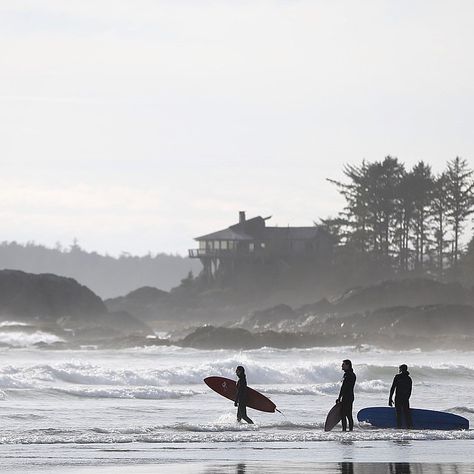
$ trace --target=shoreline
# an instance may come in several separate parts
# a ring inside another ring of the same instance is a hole
[[[295,472],[302,474],[320,472],[327,474],[429,474],[435,472],[439,474],[474,474],[474,462],[446,462],[442,463],[432,462],[353,462],[349,461],[329,462],[300,462],[290,461],[282,463],[272,462],[244,461],[235,463],[226,461],[210,462],[203,461],[201,462],[159,463],[147,464],[135,464],[104,466],[95,466],[75,468],[63,468],[51,470],[49,472],[66,472],[72,474],[90,474],[94,472],[101,474],[127,473],[131,472],[138,474],[189,474],[215,474],[219,473],[238,474],[285,474]]]
[[[175,474],[207,474],[214,473],[243,474],[278,474],[295,472],[306,473],[323,472],[327,474],[409,474],[413,473],[420,474],[431,474],[435,472],[439,474],[470,474],[474,473],[474,463],[356,463],[348,462],[326,463],[293,463],[282,464],[255,463],[250,465],[243,463],[235,465],[227,463],[205,463],[170,465],[165,464],[142,466],[133,466],[133,472],[137,474]],[[92,472],[97,472],[101,474],[126,473],[130,472],[131,465],[123,467],[83,469],[68,471],[72,474],[88,474]]]
[[[461,474],[474,473],[474,464],[468,457],[474,444],[471,440],[403,441],[352,441],[349,437],[346,441],[306,442],[256,443],[250,444],[235,442],[224,446],[220,443],[193,443],[189,444],[171,443],[164,445],[133,443],[87,445],[1,445],[0,471],[5,472],[46,472],[56,474],[63,472],[74,474],[90,474],[94,472],[103,474],[124,473],[150,474],[159,472],[164,474],[189,473],[215,474],[219,473],[248,474],[302,472],[319,472],[345,474],[397,473],[401,474],[454,473]]]

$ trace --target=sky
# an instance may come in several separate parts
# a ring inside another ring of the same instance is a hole
[[[344,201],[326,178],[343,179],[343,165],[383,159],[387,155],[397,156],[409,168],[422,159],[430,163],[436,173],[444,169],[447,161],[459,156],[474,164],[474,2],[467,0],[179,0],[1,0],[0,5],[0,240],[70,245],[75,238],[84,249],[113,255],[166,252],[183,254],[197,245],[192,238],[235,224],[240,209],[249,216],[271,216],[270,225],[312,226],[314,221],[339,213]]]

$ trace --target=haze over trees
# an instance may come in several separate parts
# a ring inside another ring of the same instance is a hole
[[[310,261],[300,262],[286,262],[283,257],[274,265],[252,266],[247,273],[235,275],[222,275],[213,281],[207,281],[202,275],[197,279],[202,267],[198,260],[160,253],[138,257],[124,253],[117,258],[83,250],[77,243],[65,248],[58,244],[54,249],[33,243],[21,244],[14,242],[0,242],[0,268],[20,270],[33,273],[51,273],[74,278],[105,299],[125,295],[141,287],[154,287],[167,291],[175,287],[174,294],[187,301],[192,297],[227,305],[231,298],[249,300],[251,294],[256,301],[262,301],[262,294],[275,294],[275,302],[313,301],[316,296],[332,295],[358,285],[371,284],[387,279],[408,276],[425,276],[445,280],[458,280],[467,285],[474,285],[474,241],[469,242],[474,208],[474,173],[465,159],[457,157],[447,163],[446,168],[439,174],[434,173],[427,161],[420,161],[409,170],[397,157],[387,156],[383,160],[344,166],[344,180],[330,180],[345,199],[344,209],[334,218],[321,219],[321,225],[335,238],[336,246],[331,262],[324,265]]]
[[[31,242],[23,245],[16,242],[1,242],[0,247],[0,269],[15,269],[33,273],[51,273],[76,279],[80,283],[88,287],[104,299],[129,293],[130,291],[143,286],[153,286],[166,290],[178,285],[180,281],[191,271],[195,274],[199,273],[201,266],[198,261],[176,255],[172,255],[161,253],[142,256],[135,256],[125,253],[118,257],[114,257],[84,250],[75,242],[67,249],[58,244],[56,248],[50,248]]]
[[[31,243],[4,242],[0,244],[0,266],[35,273],[50,273],[75,278],[77,282],[52,275],[33,275],[3,270],[3,318],[17,317],[31,325],[49,324],[56,335],[75,345],[89,340],[123,347],[152,344],[148,331],[157,331],[184,336],[191,326],[205,326],[184,337],[180,344],[192,347],[305,347],[315,345],[359,344],[368,343],[391,347],[472,347],[474,320],[474,238],[469,242],[474,211],[474,172],[462,158],[452,159],[441,173],[435,174],[428,163],[421,161],[409,169],[395,157],[388,156],[382,160],[345,166],[343,182],[331,180],[345,199],[345,206],[336,218],[322,220],[322,226],[332,235],[322,232],[329,243],[322,251],[327,258],[299,258],[278,250],[271,258],[252,260],[241,265],[225,265],[222,272],[200,273],[200,262],[177,256],[160,254],[138,257],[124,253],[118,258],[87,252],[76,243],[67,248],[59,246],[54,249]],[[67,318],[75,313],[70,307],[86,308],[89,300],[99,302],[102,308],[94,320],[94,312],[78,312],[77,318]],[[108,300],[104,302],[77,281]],[[65,333],[75,324],[73,337]],[[169,343],[156,339],[157,344]]]
[[[441,278],[448,275],[456,276],[460,257],[462,253],[462,240],[463,232],[471,221],[470,217],[474,210],[474,171],[469,168],[467,161],[459,157],[448,162],[445,170],[436,176],[428,163],[421,161],[409,170],[396,157],[388,156],[384,160],[372,162],[363,161],[360,165],[347,165],[343,171],[347,182],[331,180],[346,200],[346,205],[336,218],[323,219],[322,224],[338,239],[339,247],[336,258],[341,263],[352,266],[361,264],[363,268],[384,272],[428,274]]]

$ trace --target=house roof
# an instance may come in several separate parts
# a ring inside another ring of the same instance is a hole
[[[326,232],[315,226],[309,227],[266,227],[264,218],[260,217],[256,217],[241,223],[235,224],[225,229],[208,234],[195,238],[196,241],[205,240],[249,241],[258,240],[271,240],[276,239],[299,240],[311,240],[316,238],[322,234],[326,234]]]
[[[196,241],[203,240],[223,240],[244,241],[249,241],[254,240],[254,238],[242,232],[238,232],[232,228],[228,228],[223,230],[218,231],[195,238]]]
[[[321,229],[315,226],[310,227],[266,227],[264,233],[266,238],[275,239],[305,240],[313,239],[321,235]]]

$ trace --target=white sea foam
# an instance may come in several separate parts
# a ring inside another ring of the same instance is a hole
[[[474,440],[474,431],[436,431],[432,430],[418,431],[394,430],[359,430],[349,433],[343,433],[339,431],[325,432],[321,429],[301,430],[293,430],[263,429],[255,425],[239,424],[235,423],[229,426],[184,424],[174,429],[132,428],[128,433],[117,430],[90,429],[86,431],[53,429],[43,430],[34,430],[26,432],[19,436],[14,434],[3,434],[0,438],[0,444],[92,444],[115,443],[130,443],[134,442],[167,444],[176,443],[275,443],[298,443],[328,441],[350,442],[361,441],[369,442],[382,441],[416,441],[427,440],[431,441],[450,440]]]
[[[34,382],[55,380],[67,383],[92,385],[143,386],[147,385],[156,386],[171,385],[202,384],[204,378],[211,375],[234,377],[233,373],[238,361],[234,359],[196,365],[169,367],[161,369],[142,369],[138,370],[118,369],[113,369],[81,361],[68,362],[49,365],[35,365],[31,367],[8,367],[0,369],[0,383],[3,377],[10,379],[10,386],[13,380],[16,386],[34,386]],[[276,383],[287,383],[321,381],[332,379],[339,380],[340,374],[331,366],[324,366],[310,365],[297,367],[283,366],[274,368],[260,364],[248,364],[249,370],[252,374],[252,379],[259,384]]]
[[[28,326],[28,324],[23,322],[11,321],[7,321],[9,320],[0,322],[0,328],[3,327],[22,326]]]
[[[12,366],[7,366],[0,369],[0,387],[3,389],[9,389],[16,388],[14,389],[25,388],[31,388],[35,386],[35,382],[31,381],[28,376],[28,369],[17,368]]]
[[[386,393],[390,390],[391,384],[380,380],[368,380],[366,381],[362,381],[357,384],[356,390],[360,392],[373,393]]]
[[[327,384],[328,388],[330,386],[330,390],[325,390],[324,384],[319,385],[296,385],[264,386],[263,385],[261,389],[265,391],[266,394],[279,395],[299,395],[303,396],[310,395],[322,395],[328,393],[328,391],[331,393],[336,391],[339,384]],[[260,388],[258,385],[256,388]]]
[[[32,346],[39,343],[48,344],[53,344],[59,342],[63,342],[65,340],[53,334],[38,330],[31,333],[20,331],[0,331],[0,343],[8,345],[14,347],[27,347]]]
[[[114,388],[106,387],[102,388],[92,387],[80,387],[76,388],[54,388],[57,392],[80,397],[95,398],[107,398],[130,399],[149,399],[153,400],[170,399],[177,399],[189,397],[199,393],[191,390],[183,390],[161,389],[154,387],[148,387]]]
[[[330,395],[338,393],[342,382],[337,382],[331,382],[320,384],[292,385],[266,386],[261,387],[266,393],[275,394],[302,395]],[[357,383],[355,389],[356,392],[372,393],[388,392],[391,385],[380,380],[368,380]]]
[[[234,369],[246,356],[192,364],[171,366],[160,368],[136,368],[132,369],[114,368],[80,360],[66,362],[25,366],[0,366],[0,389],[15,388],[36,388],[60,383],[93,386],[137,387],[163,387],[179,385],[202,385],[205,377],[212,375],[234,378]],[[277,363],[258,362],[247,357],[245,361],[249,385],[267,392],[305,395],[312,394],[330,394],[335,392],[341,383],[341,371],[331,362],[312,363],[307,361],[288,363],[281,362]],[[369,365],[365,364],[357,373],[356,391],[366,393],[381,393],[389,390],[393,374],[393,367]],[[466,381],[474,377],[474,372],[471,368],[451,364],[449,368],[425,366],[418,369],[416,383],[427,385],[444,380],[449,383],[453,377]]]

